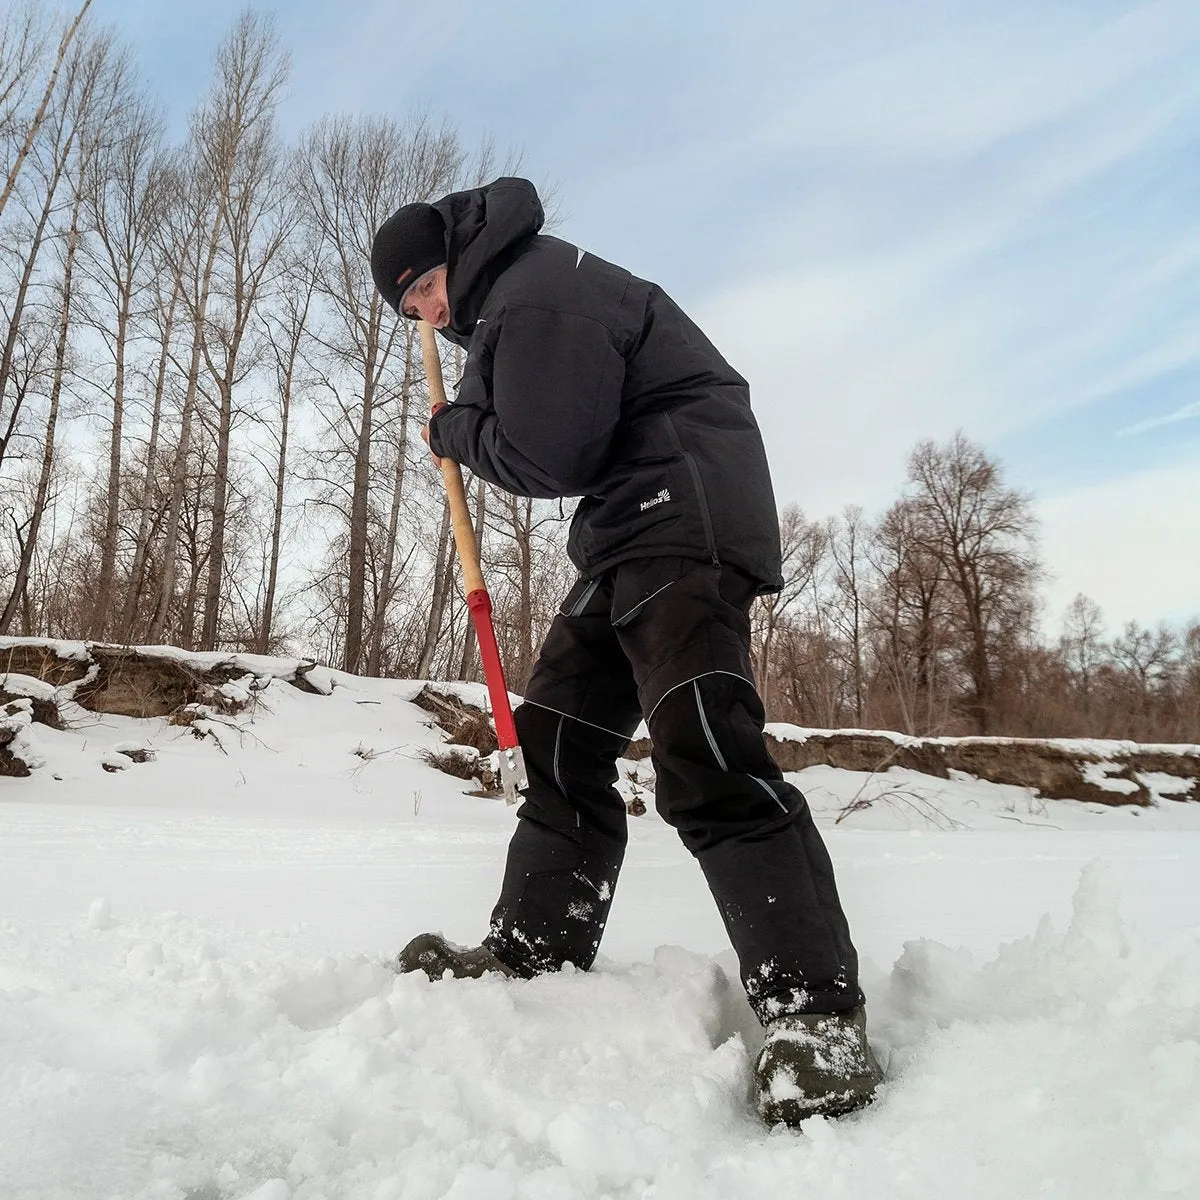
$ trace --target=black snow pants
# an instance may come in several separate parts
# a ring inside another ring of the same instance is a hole
[[[657,809],[696,857],[726,925],[751,1005],[763,1023],[783,1013],[841,1011],[861,1004],[855,952],[835,884],[832,864],[801,792],[785,781],[763,743],[763,709],[751,676],[748,609],[757,587],[738,571],[685,559],[657,558],[630,561],[572,588],[551,628],[515,719],[530,779],[508,854],[505,877],[485,944],[504,962],[526,976],[572,964],[586,970],[596,956],[628,840],[625,807],[615,788],[617,760],[643,716],[651,732]]]

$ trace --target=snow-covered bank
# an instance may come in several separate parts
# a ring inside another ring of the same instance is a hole
[[[1147,744],[1107,739],[983,737],[913,737],[885,731],[853,730],[812,730],[786,724],[768,724],[766,733],[775,758],[784,770],[796,771],[817,765],[875,772],[895,767],[945,779],[975,778],[1027,789],[1048,799],[1071,799],[1113,806],[1155,804],[1163,800],[1200,800],[1200,746],[1192,744]]]
[[[264,690],[285,682],[306,693],[330,696],[339,687],[355,692],[372,686],[371,682],[322,667],[310,660],[237,653],[187,652],[164,646],[121,647],[97,643],[0,637],[0,774],[24,776],[44,764],[32,727],[37,722],[60,730],[84,713],[165,718],[221,743],[221,719],[253,708]],[[806,729],[779,722],[766,726],[767,742],[783,770],[797,773],[820,765],[873,775],[898,771],[947,780],[981,780],[1028,792],[1033,797],[1104,805],[1150,807],[1169,801],[1200,801],[1200,746],[1073,738],[915,737],[887,731]],[[485,712],[446,714],[443,695],[422,693],[421,707],[481,734],[495,748]],[[114,749],[103,765],[110,771],[124,770],[126,757],[145,753],[135,742]],[[650,742],[643,724],[628,753],[639,761],[650,756]],[[475,702],[483,695],[480,687],[439,685]],[[479,777],[489,787],[493,781],[486,770]]]
[[[68,730],[34,730],[45,764],[26,779],[0,779],[0,1196],[5,1200],[340,1200],[821,1197],[1132,1197],[1200,1195],[1200,805],[1165,800],[1144,810],[1037,800],[1025,789],[891,771],[874,776],[817,766],[796,775],[826,832],[864,963],[872,1038],[889,1065],[889,1085],[875,1107],[837,1123],[812,1122],[803,1135],[761,1128],[746,1102],[756,1031],[716,912],[694,865],[655,814],[631,821],[631,847],[597,970],[520,982],[437,982],[392,975],[385,963],[411,932],[434,927],[463,942],[479,937],[498,885],[513,812],[431,769],[418,755],[441,737],[411,700],[418,684],[337,678],[330,695],[305,694],[272,675],[245,714],[213,716],[215,737],[158,720],[72,713]],[[102,765],[132,743],[155,756],[108,772]],[[850,799],[868,800],[835,824]]]

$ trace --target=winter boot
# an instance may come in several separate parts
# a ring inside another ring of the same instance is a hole
[[[398,974],[421,970],[432,980],[440,980],[448,971],[453,978],[478,978],[491,972],[511,977],[517,974],[484,946],[462,947],[449,942],[439,934],[425,933],[414,938],[399,952],[394,966]]]
[[[861,1006],[850,1011],[831,1014],[790,1014],[770,1022],[755,1068],[759,1113],[770,1126],[780,1121],[792,1127],[813,1116],[837,1117],[869,1104],[883,1076],[866,1038],[865,1009]]]

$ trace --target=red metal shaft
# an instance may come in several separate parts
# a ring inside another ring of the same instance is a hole
[[[467,593],[467,601],[474,625],[490,698],[499,747],[504,750],[517,746],[518,742],[514,719],[492,620],[492,606],[489,594],[484,587]]]

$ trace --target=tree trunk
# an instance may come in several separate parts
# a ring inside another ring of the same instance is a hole
[[[257,647],[260,654],[269,654],[279,567],[289,444],[291,396],[295,358],[294,353],[289,359],[281,394],[281,426],[277,457],[267,583]]]
[[[371,449],[373,421],[373,407],[376,378],[375,370],[368,370],[364,377],[362,408],[355,455],[349,531],[347,597],[347,620],[343,667],[348,673],[358,673],[361,663],[365,600]]]
[[[125,357],[132,297],[132,280],[129,288],[122,290],[115,334],[115,369],[113,399],[113,412],[110,432],[105,502],[105,516],[100,548],[100,564],[91,614],[87,623],[88,637],[97,640],[102,639],[112,616],[115,603],[114,588],[116,551],[119,530],[120,494],[125,388]]]
[[[37,490],[26,539],[19,560],[12,593],[0,618],[0,635],[6,635],[19,605],[25,601],[25,626],[31,629],[31,618],[25,594],[32,560],[37,547],[41,526],[48,498],[54,462],[55,443],[69,333],[73,274],[78,238],[79,213],[81,205],[81,188],[72,206],[71,224],[68,232],[62,289],[62,301],[47,423]]]
[[[162,333],[162,341],[154,389],[151,421],[140,498],[141,504],[134,557],[120,621],[121,638],[126,644],[130,642],[140,600],[151,537],[151,524],[156,515],[150,503],[160,436],[161,417],[170,347],[176,312],[181,292],[181,278],[177,273],[172,282],[172,294],[166,310]]]
[[[424,640],[418,662],[416,673],[417,679],[424,679],[428,677],[440,637],[446,601],[453,580],[454,555],[450,547],[451,517],[449,501],[444,501],[433,578],[433,594],[430,599]]]
[[[0,404],[7,394],[15,363],[15,351],[34,270],[53,208],[53,203],[65,166],[70,143],[56,162],[55,170],[47,185],[43,204],[13,301],[9,325],[0,359]],[[9,415],[7,426],[0,435],[0,467],[3,464],[16,428],[22,401],[18,399]]]
[[[281,357],[277,343],[273,342],[280,396],[280,432],[275,467],[274,492],[267,584],[257,644],[260,653],[269,654],[273,630],[281,548],[290,440],[290,420],[296,376],[296,366],[307,327],[315,286],[315,277],[309,269],[303,276],[304,289],[297,298],[294,292],[288,292],[285,349]]]
[[[197,397],[204,331],[209,289],[218,246],[220,225],[214,221],[207,250],[207,255],[201,277],[197,304],[193,317],[193,338],[182,417],[180,440],[176,455],[172,492],[165,533],[166,539],[163,555],[163,571],[158,600],[149,632],[149,641],[154,644],[161,643],[168,614],[174,594],[179,523],[186,488],[193,415]]]
[[[228,480],[232,415],[232,384],[228,377],[216,380],[220,399],[217,439],[217,456],[214,476],[209,570],[204,599],[204,609],[199,648],[205,652],[217,649],[228,501]],[[235,359],[235,352],[231,352],[231,359]]]
[[[413,332],[406,329],[406,345],[405,366],[401,389],[401,407],[392,495],[379,591],[377,601],[368,662],[368,674],[375,676],[380,673],[383,639],[386,626],[386,613],[394,592],[395,549],[404,486],[413,372]]]

